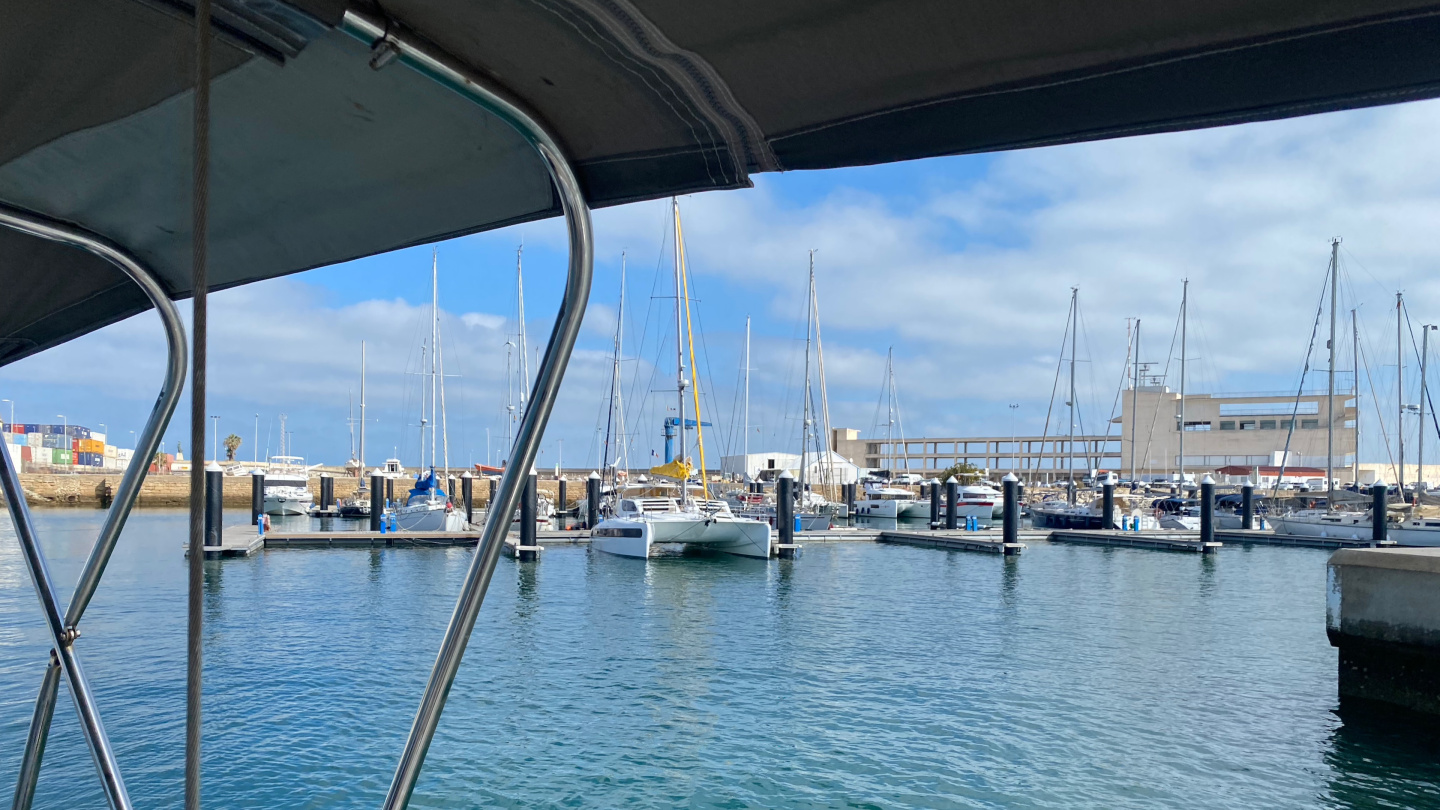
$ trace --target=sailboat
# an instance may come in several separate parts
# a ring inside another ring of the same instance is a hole
[[[360,410],[358,451],[354,453],[353,466],[357,471],[359,482],[356,492],[349,498],[342,500],[339,506],[339,515],[343,518],[369,518],[371,503],[371,494],[368,490],[369,480],[366,474],[364,461],[365,455],[366,401],[365,368],[366,353],[364,340],[361,344],[360,377]],[[354,432],[355,420],[351,418],[352,444]]]
[[[908,489],[890,486],[887,482],[871,480],[865,483],[864,497],[856,501],[856,515],[867,517],[927,519],[930,513],[930,501],[917,499],[914,493]],[[884,389],[887,406],[887,442],[893,453],[895,427],[899,426],[902,452],[908,471],[908,446],[904,437],[903,421],[901,420],[893,366],[893,346],[887,354]]]
[[[693,332],[690,328],[688,282],[678,199],[672,198],[676,311],[677,388],[679,455],[664,466],[651,468],[650,474],[675,481],[678,497],[634,497],[619,492],[611,511],[593,530],[591,547],[598,551],[632,558],[648,558],[655,544],[679,544],[753,557],[770,558],[772,527],[766,522],[734,516],[724,500],[710,498],[706,476],[698,374],[692,386],[686,375],[687,335],[691,370],[695,369]],[[700,497],[692,496],[690,489],[695,472],[686,453],[686,388],[691,388],[700,463]]]
[[[420,470],[403,504],[398,504],[391,509],[398,530],[413,532],[455,530],[462,528],[446,494],[440,486],[435,467],[437,445],[436,412],[439,395],[438,385],[443,385],[440,362],[438,292],[438,251],[432,254],[432,305],[429,364],[426,374],[429,380],[428,419],[425,410],[426,398],[422,386],[420,447],[421,459]],[[429,466],[425,465],[425,442],[428,427],[429,445]],[[422,368],[425,355],[422,351]],[[456,520],[449,520],[453,514]]]

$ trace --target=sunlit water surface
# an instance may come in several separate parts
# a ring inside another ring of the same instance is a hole
[[[556,545],[537,566],[502,559],[412,804],[416,807],[1036,807],[1075,808],[1390,807],[1440,805],[1440,742],[1427,728],[1336,711],[1335,654],[1324,638],[1324,551],[1226,548],[1217,557],[1034,544],[1020,559],[850,542],[810,545],[796,562],[670,555],[644,562]],[[204,771],[206,805],[227,808],[378,808],[472,552],[465,549],[272,550],[251,558],[206,563]],[[79,648],[137,808],[181,805],[185,612],[184,515],[149,510],[133,516],[84,624]],[[0,522],[0,785],[8,798],[47,649],[43,625],[7,519]],[[60,810],[104,805],[66,693],[58,707],[35,806]],[[99,512],[54,510],[35,513],[54,574],[68,592],[99,525]]]

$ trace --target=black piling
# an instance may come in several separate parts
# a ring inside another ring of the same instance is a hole
[[[929,522],[931,529],[938,528],[940,521],[940,517],[941,497],[938,479],[932,479],[930,486],[930,491],[932,494],[930,501],[930,520]]]
[[[850,515],[853,516],[856,508],[857,492],[858,484],[853,482],[848,485],[848,491],[846,503]]]
[[[222,521],[224,474],[217,464],[212,464],[205,472],[205,492],[204,535],[203,545],[207,547],[218,547],[222,545]]]
[[[388,477],[384,479],[384,506],[388,506],[394,502],[394,478]]]
[[[1112,483],[1105,483],[1102,488],[1102,517],[1101,528],[1106,530],[1114,528],[1114,497],[1115,485]]]
[[[957,529],[958,507],[958,480],[952,475],[944,484],[944,490],[946,501],[946,510],[945,523],[947,531]]]
[[[1382,481],[1376,481],[1371,488],[1372,510],[1372,546],[1378,547],[1386,543],[1388,518],[1387,497],[1388,486]]]
[[[264,474],[258,472],[252,474],[251,520],[250,525],[256,525],[264,511],[264,500],[265,478]]]
[[[787,551],[784,547],[789,546],[793,551],[794,541],[794,478],[787,469],[782,473],[777,482],[776,495],[776,519],[779,532],[779,542],[782,552]],[[793,553],[789,555],[781,555],[793,557]]]
[[[474,523],[473,494],[473,475],[467,471],[461,478],[462,501],[466,522],[470,524]]]
[[[372,474],[370,483],[369,531],[374,532],[381,532],[381,521],[385,506],[384,497],[384,480],[379,474]]]
[[[320,493],[320,509],[322,512],[329,511],[334,504],[334,481],[333,477],[327,474],[322,474],[319,479]]]
[[[1254,529],[1254,484],[1248,480],[1241,488],[1242,499],[1241,528],[1245,530]]]
[[[601,480],[598,471],[594,471],[587,477],[586,486],[587,516],[586,528],[593,530],[599,521],[599,507]]]
[[[488,493],[487,508],[493,504],[496,496],[497,483],[495,478],[490,478],[488,481]]]
[[[556,503],[557,515],[563,516],[568,509],[567,486],[567,482],[561,477],[557,482],[557,505]]]
[[[1018,537],[1020,514],[1019,480],[1012,474],[1007,474],[1003,480],[1003,542],[1007,544],[1019,543]]]
[[[459,505],[458,490],[458,482],[456,476],[450,475],[447,478],[447,485],[445,491],[450,504],[455,505]]]
[[[533,471],[527,476],[523,493],[521,510],[520,543],[519,560],[524,561],[533,561],[537,559],[537,552],[533,549],[536,545],[536,535],[538,475]]]
[[[1214,542],[1214,524],[1215,484],[1213,478],[1207,474],[1202,480],[1200,487],[1201,513],[1200,540],[1202,546]]]

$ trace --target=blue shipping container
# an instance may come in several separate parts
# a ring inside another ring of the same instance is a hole
[[[44,432],[48,435],[64,435],[65,427],[63,424],[56,425],[56,424],[44,425]]]
[[[40,433],[40,426],[37,424],[28,423],[24,425],[24,430],[23,432],[27,434],[32,433]]]
[[[73,439],[90,439],[90,430],[85,427],[74,425],[65,426],[61,425],[62,429],[66,435]]]
[[[92,461],[90,466],[98,468],[103,466],[104,455],[102,454],[91,453]]]
[[[68,449],[69,443],[66,437],[59,434],[45,433],[42,437],[42,447],[54,449]]]

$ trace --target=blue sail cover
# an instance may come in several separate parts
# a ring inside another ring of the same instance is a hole
[[[417,474],[415,484],[409,492],[408,504],[413,504],[418,500],[422,501],[429,498],[432,493],[442,499],[447,497],[446,493],[439,487],[433,466],[427,473]]]

